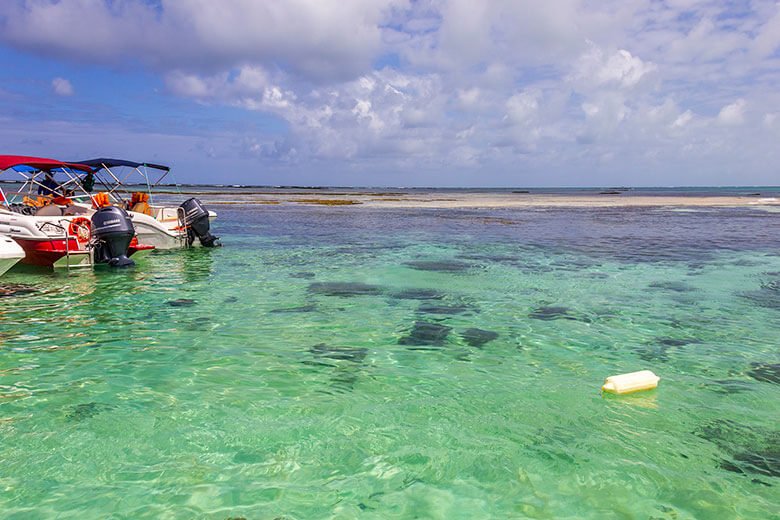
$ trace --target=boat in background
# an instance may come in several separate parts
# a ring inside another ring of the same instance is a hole
[[[96,209],[89,206],[77,205],[71,197],[76,198],[74,189],[79,187],[76,172],[87,173],[93,171],[90,166],[36,157],[0,155],[0,172],[12,170],[24,179],[24,185],[14,194],[7,194],[0,188],[0,234],[11,237],[24,251],[23,263],[49,267],[76,267],[89,266],[106,261],[105,252],[110,248],[102,246],[108,239],[111,230],[100,233],[95,221]],[[140,244],[133,236],[127,250],[120,253],[129,256],[135,253],[145,253],[153,250],[153,246]],[[53,193],[54,189],[42,176],[53,179],[58,172],[63,174],[69,179],[57,187],[70,196]],[[94,254],[99,251],[103,251],[99,257]]]
[[[26,255],[22,247],[11,238],[4,235],[0,235],[0,277]]]
[[[170,172],[170,166],[151,163],[143,163],[120,159],[98,158],[76,162],[91,167],[92,171],[81,179],[82,184],[102,186],[111,203],[127,209],[133,221],[138,238],[143,243],[152,245],[159,249],[173,249],[196,246],[213,247],[220,245],[218,238],[210,234],[210,222],[217,217],[215,212],[207,210],[198,199],[190,198],[177,207],[155,205],[153,201],[154,188],[160,185]],[[140,182],[131,184],[127,181],[134,177]],[[138,190],[145,187],[145,191]]]

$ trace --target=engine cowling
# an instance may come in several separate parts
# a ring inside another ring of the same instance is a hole
[[[92,231],[95,263],[105,263],[113,267],[127,267],[135,265],[133,261],[128,258],[129,245],[135,234],[135,230],[131,219],[124,209],[114,206],[99,208],[92,216]]]
[[[218,238],[210,233],[210,229],[209,212],[197,198],[190,198],[182,203],[180,207],[183,211],[183,223],[187,230],[187,238],[188,246],[192,246],[196,237],[197,238],[204,247],[217,247],[221,246]]]

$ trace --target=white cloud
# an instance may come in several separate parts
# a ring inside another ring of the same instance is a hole
[[[293,0],[274,2],[258,2],[254,0],[186,0],[162,0],[159,8],[140,0],[109,2],[98,0],[23,0],[0,4],[0,16],[3,40],[19,47],[53,55],[115,64],[117,59],[137,59],[162,70],[172,69],[208,73],[249,64],[286,69],[313,79],[335,79],[349,77],[368,70],[381,44],[381,24],[393,9],[406,4],[405,0]],[[62,38],[63,27],[67,27],[68,37]]]
[[[774,113],[780,113],[778,46],[780,42],[780,10],[774,0],[753,0],[735,11],[733,4],[715,0],[624,0],[539,2],[530,0],[277,0],[269,3],[252,0],[160,0],[154,3],[141,0],[22,0],[0,3],[0,42],[34,53],[88,63],[140,63],[164,80],[169,94],[204,104],[231,106],[285,121],[275,137],[238,136],[242,153],[270,160],[308,162],[344,161],[382,163],[391,171],[426,164],[431,167],[492,165],[494,170],[565,170],[583,165],[644,164],[648,170],[665,162],[671,168],[697,160],[722,169],[728,159],[767,157],[767,128],[777,129]],[[69,38],[60,38],[62,26],[68,26]]]
[[[469,89],[463,89],[458,91],[458,98],[461,104],[464,108],[468,108],[475,107],[479,102],[481,93],[479,88],[474,87]]]
[[[589,87],[615,87],[627,89],[635,86],[645,77],[657,69],[656,65],[650,62],[646,62],[624,49],[620,49],[612,53],[608,54],[591,42],[589,50],[580,57],[573,79],[583,85]]]
[[[538,101],[539,93],[527,92],[518,93],[509,98],[506,103],[507,115],[510,121],[517,124],[527,122],[535,116],[538,109]]]
[[[685,112],[681,114],[675,119],[671,125],[674,128],[680,128],[684,127],[690,123],[693,118],[693,114],[690,110],[686,110]]]
[[[737,125],[743,123],[745,116],[744,114],[746,105],[746,101],[743,99],[737,99],[736,101],[723,107],[720,111],[717,118],[721,124],[730,125]]]
[[[55,77],[52,81],[51,85],[54,93],[60,96],[72,96],[75,92],[73,87],[69,80],[59,77]]]
[[[765,24],[761,26],[753,43],[753,51],[761,57],[771,56],[780,46],[780,4],[775,4],[774,13],[767,20]]]

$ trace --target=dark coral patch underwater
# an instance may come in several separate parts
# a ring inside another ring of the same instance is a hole
[[[658,282],[654,282],[649,285],[650,288],[667,290],[669,291],[681,293],[689,292],[693,292],[697,290],[694,286],[683,282],[671,281],[660,281]]]
[[[312,304],[307,305],[289,308],[284,308],[274,309],[268,312],[275,314],[296,313],[304,313],[313,312],[317,309],[316,305]]]
[[[191,306],[196,304],[196,301],[192,299],[180,298],[181,299],[171,300],[166,302],[169,306],[176,307],[186,307]]]
[[[716,420],[696,430],[696,435],[711,442],[730,455],[731,459],[722,459],[718,465],[725,470],[741,474],[752,474],[771,477],[780,477],[780,431],[751,428],[730,420]],[[767,484],[764,482],[758,481],[758,483]]]
[[[477,308],[469,305],[456,303],[452,304],[448,304],[436,302],[424,302],[418,308],[418,312],[423,314],[442,315],[471,314],[479,312]]]
[[[19,284],[4,284],[0,286],[0,298],[20,296],[30,294],[37,292],[36,288],[32,286]]]
[[[84,403],[72,406],[65,416],[67,420],[77,422],[92,418],[105,411],[115,410],[116,406],[97,402],[90,402],[88,403]]]
[[[436,323],[421,321],[416,321],[408,335],[400,338],[398,342],[400,345],[417,346],[443,346],[451,329],[450,327]]]
[[[323,358],[340,361],[346,361],[354,363],[361,363],[365,358],[368,352],[367,348],[357,347],[339,347],[329,346],[323,343],[310,347],[310,351],[316,358]]]
[[[477,328],[470,328],[465,330],[461,334],[461,338],[470,346],[480,348],[486,344],[498,338],[499,334],[493,331],[485,330]]]
[[[561,306],[544,306],[534,309],[528,316],[533,319],[548,321],[560,319],[576,320],[577,318],[571,314],[571,309]]]
[[[406,289],[395,292],[391,294],[391,298],[402,300],[440,300],[446,295],[434,289],[413,288],[411,289]]]
[[[415,261],[407,262],[405,265],[413,269],[424,271],[428,271],[450,273],[463,272],[475,267],[470,263],[453,260],[429,261],[423,260],[421,261]]]
[[[780,384],[780,363],[751,363],[751,369],[747,373],[756,380],[771,383]]]
[[[368,296],[381,294],[383,290],[380,286],[356,282],[317,282],[309,285],[309,292],[321,295],[343,297]]]

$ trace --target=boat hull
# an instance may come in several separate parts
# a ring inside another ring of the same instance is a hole
[[[19,244],[9,237],[5,236],[0,236],[0,277],[24,257],[25,255],[24,251]]]
[[[167,218],[162,221],[146,214],[129,211],[138,239],[140,243],[154,246],[156,249],[165,250],[187,248],[187,232],[179,226],[177,219]],[[210,212],[209,219],[212,222],[216,217],[215,212]],[[195,240],[192,246],[197,248],[201,245],[199,240]]]
[[[66,239],[37,239],[19,238],[14,238],[24,251],[25,255],[21,261],[25,264],[48,267],[65,267],[83,265],[90,265],[91,261],[89,251],[81,249],[78,241],[74,238],[69,238],[66,244]]]
[[[1,276],[17,263],[21,259],[5,258],[0,260],[0,276]]]

